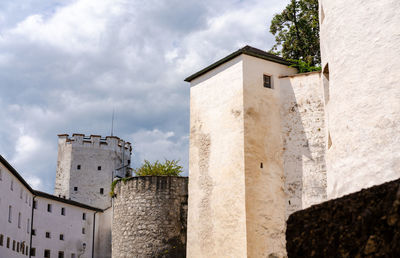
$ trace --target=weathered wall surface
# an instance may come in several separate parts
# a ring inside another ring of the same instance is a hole
[[[297,70],[290,67],[243,54],[243,99],[244,133],[245,197],[246,213],[247,257],[285,257],[285,241],[284,236],[286,213],[284,186],[284,177],[282,153],[281,126],[279,90],[281,86],[279,76],[294,74]],[[263,87],[263,74],[272,76],[272,89]]]
[[[112,222],[113,208],[111,207],[102,212],[96,213],[96,218],[95,225],[96,223],[95,236],[94,253],[94,257],[99,258],[111,258],[111,246],[112,240],[111,236],[112,226]]]
[[[141,257],[186,257],[186,225],[188,185],[188,178],[182,177],[152,177],[136,177],[130,178],[125,182],[120,181],[115,188],[114,208],[112,232],[112,258],[118,258]]]
[[[246,242],[245,187],[244,162],[244,136],[243,105],[243,70],[242,56],[239,56],[209,72],[191,81],[190,118],[190,127],[189,172],[190,176],[189,189],[188,234],[188,242],[187,253],[188,257],[247,257]]]
[[[289,258],[294,257],[399,257],[400,251],[400,180],[398,180],[377,186],[311,207],[305,210],[299,211],[291,215],[288,221],[286,236],[287,240],[287,249]]]
[[[129,143],[125,143],[121,140],[117,137],[108,137],[104,140],[99,136],[93,135],[89,137],[79,134],[75,134],[70,138],[66,135],[60,135],[59,140],[57,169],[55,189],[55,195],[80,202],[97,208],[105,209],[111,206],[111,199],[109,194],[113,175],[116,169],[121,168],[123,164],[127,165],[131,154],[131,147]],[[121,147],[124,143],[126,147]],[[102,187],[103,193],[100,192]]]
[[[377,184],[400,177],[400,89],[399,85],[400,57],[400,1],[387,0],[375,1],[356,0],[351,2],[344,0],[320,0],[321,46],[322,66],[325,71],[329,71],[329,97],[326,102],[328,117],[328,131],[331,141],[327,155],[328,191],[328,197],[333,198],[356,191],[362,188]]]
[[[326,187],[327,187],[325,154],[326,150],[326,140],[325,117],[323,88],[319,72],[313,73],[298,74],[293,76],[281,78],[279,90],[282,133],[283,145],[283,163],[285,175],[285,185],[287,216],[295,211],[306,208],[314,204],[321,203],[327,199]]]

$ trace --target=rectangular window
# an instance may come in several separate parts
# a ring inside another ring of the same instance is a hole
[[[46,232],[45,235],[46,238],[51,238],[50,232]]]
[[[58,253],[58,258],[64,258],[64,252],[60,251]]]
[[[50,250],[46,249],[45,251],[44,249],[44,258],[50,258]]]
[[[104,189],[102,188],[100,188],[100,194],[104,194]]]
[[[32,229],[32,235],[35,236],[36,234],[36,229]]]
[[[74,187],[74,191],[78,191],[78,187]]]
[[[25,193],[25,203],[28,203],[28,195],[29,194]]]
[[[97,169],[99,172],[101,170],[101,166],[98,166]]]
[[[37,209],[37,200],[34,200],[33,203],[33,208],[36,209]]]
[[[82,228],[82,234],[85,234],[85,228]]]
[[[77,165],[77,170],[80,170],[81,169],[81,165]]]
[[[20,199],[24,198],[23,197],[23,190],[21,186],[20,195]]]
[[[86,220],[86,213],[83,213],[82,218],[82,220]]]
[[[132,160],[128,160],[128,165],[130,165],[131,161]]]
[[[60,234],[59,238],[60,240],[64,240],[64,235],[62,234]]]
[[[61,215],[65,216],[65,208],[63,206],[61,209]]]
[[[11,181],[10,190],[14,191],[13,190],[13,178]]]
[[[16,242],[17,241],[13,240],[12,250],[15,251],[16,243]]]
[[[20,248],[20,244],[21,243],[17,242],[17,250],[15,251],[19,252]]]
[[[29,246],[26,246],[26,254],[28,257],[29,252],[28,254]]]
[[[11,238],[7,237],[7,242],[6,247],[9,248],[10,246],[10,239]]]
[[[2,171],[0,167],[0,181],[2,181]]]
[[[52,212],[52,205],[50,204],[47,205],[47,210],[48,212]]]
[[[10,204],[9,209],[8,216],[8,220],[11,224],[12,220],[12,207]]]
[[[265,75],[263,75],[263,79],[264,87],[267,88],[272,88],[271,76],[263,74]]]
[[[18,213],[18,228],[21,228],[21,213]]]
[[[29,235],[30,229],[30,220],[28,217],[27,222],[27,232]]]
[[[36,248],[31,248],[30,251],[31,256],[35,256],[36,254]]]
[[[0,246],[3,246],[4,237],[3,234],[0,234]]]

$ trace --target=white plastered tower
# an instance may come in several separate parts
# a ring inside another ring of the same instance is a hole
[[[93,135],[86,137],[82,134],[73,134],[71,138],[66,134],[60,134],[58,142],[58,156],[55,189],[55,195],[83,203],[95,207],[103,209],[107,208],[111,206],[111,200],[110,193],[113,177],[125,177],[131,160],[131,144],[120,139],[114,136],[108,136],[104,139],[97,135]]]
[[[352,1],[338,0],[320,0],[320,30],[322,65],[324,77],[325,97],[327,116],[327,141],[328,149],[326,153],[328,185],[328,198],[334,198],[400,177],[400,84],[399,80],[400,64],[400,1],[387,0],[373,1],[356,0]]]

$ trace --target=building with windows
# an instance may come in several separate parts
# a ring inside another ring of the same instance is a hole
[[[131,152],[131,146],[117,137],[102,138],[97,136],[86,137],[80,134],[74,134],[71,138],[66,135],[59,135],[59,147],[55,191],[55,195],[53,195],[32,189],[16,170],[0,155],[0,213],[0,247],[0,257],[18,257],[99,258],[111,257],[111,235],[112,213],[110,190],[111,184],[114,178],[128,176]]]

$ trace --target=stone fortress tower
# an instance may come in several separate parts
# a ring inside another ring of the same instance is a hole
[[[105,209],[111,206],[111,199],[110,194],[112,178],[130,176],[130,172],[128,168],[130,164],[132,148],[130,143],[126,142],[115,136],[107,136],[106,138],[96,135],[91,135],[89,138],[82,134],[74,134],[70,138],[68,134],[60,134],[58,142],[58,155],[55,188],[54,195],[64,198],[69,199],[102,209]]]
[[[371,1],[320,0],[320,31],[322,63],[327,121],[327,139],[328,149],[326,155],[328,189],[327,187],[328,198],[334,198],[395,179],[400,178],[400,84],[399,80],[400,64],[400,1],[387,0]]]

